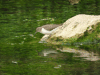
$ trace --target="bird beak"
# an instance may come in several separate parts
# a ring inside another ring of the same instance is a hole
[[[38,32],[35,32],[34,35],[35,37],[35,34]]]

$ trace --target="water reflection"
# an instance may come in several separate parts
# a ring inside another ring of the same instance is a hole
[[[63,52],[59,52],[57,50],[53,50],[53,49],[45,49],[37,54],[39,54],[39,56],[43,56],[48,58],[53,58],[53,59],[63,59],[63,60],[66,60],[68,56],[68,55],[63,53]],[[62,65],[66,65],[61,63],[60,64],[57,64],[54,66],[55,69],[57,69],[62,67]],[[50,62],[50,61],[44,61],[46,63]],[[51,61],[52,62],[52,61]]]
[[[43,51],[38,53],[40,57],[41,56],[48,56],[48,54],[52,54],[53,55],[59,52],[55,51],[57,50],[49,49],[44,49]]]
[[[66,54],[67,55],[64,54],[65,52],[70,53],[74,53],[73,58],[74,56],[77,60],[77,57],[80,57],[84,59],[83,61],[96,61],[100,60],[99,54],[98,53],[90,52],[89,52],[85,50],[80,49],[82,50],[68,48],[64,47],[62,48],[64,49],[58,49],[62,52],[58,52],[57,50],[49,49],[45,49],[37,54],[39,54],[39,56],[44,56],[51,57],[55,59],[58,59],[56,58],[61,59],[59,58],[63,59],[67,59],[68,55]],[[63,52],[64,52],[64,53],[63,54]]]
[[[95,61],[100,60],[99,54],[98,53],[90,52],[89,52],[85,50],[80,49],[82,50],[80,50],[68,48],[64,47],[61,51],[61,48],[60,51],[65,52],[75,53],[73,57],[82,57],[84,59],[91,61]]]
[[[38,53],[39,56],[44,56],[45,58],[45,56],[50,58],[57,59],[61,59],[66,60],[68,56],[67,53],[61,52],[56,51],[58,50],[48,49],[44,49],[43,51],[39,52]]]

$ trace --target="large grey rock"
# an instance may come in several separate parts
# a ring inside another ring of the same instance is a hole
[[[65,22],[64,22],[62,26],[59,26],[54,32],[53,31],[51,36],[50,34],[50,38],[61,37],[64,39],[66,39],[76,36],[80,36],[84,35],[84,33],[87,29],[88,31],[92,30],[92,26],[94,25],[94,26],[98,23],[100,22],[100,15],[90,15],[80,14],[78,15],[77,15],[69,19]],[[46,36],[48,35],[43,35]]]
[[[87,30],[92,30],[92,26],[95,25],[100,22],[100,15],[97,16],[96,14],[96,16],[92,15],[78,14],[80,15],[77,15],[69,19],[64,23],[63,24],[63,25],[58,28],[54,33],[55,34],[51,36],[53,37],[53,36],[57,37],[62,36],[60,37],[67,38],[72,37],[76,35],[76,34],[79,35],[83,33]]]

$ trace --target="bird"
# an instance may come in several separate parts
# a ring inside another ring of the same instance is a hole
[[[42,33],[43,34],[49,35],[53,33],[52,32],[56,30],[58,27],[62,25],[63,24],[46,24],[48,25],[44,25],[40,27],[38,27],[37,26],[36,31],[34,35],[38,32]]]

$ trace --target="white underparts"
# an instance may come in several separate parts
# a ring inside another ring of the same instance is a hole
[[[52,34],[52,32],[56,30],[58,27],[54,29],[50,31],[49,31],[43,28],[42,28],[40,33],[48,35]]]

